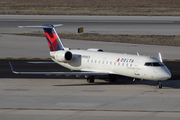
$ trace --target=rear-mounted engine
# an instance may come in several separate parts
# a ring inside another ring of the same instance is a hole
[[[68,62],[72,60],[73,56],[71,52],[69,51],[59,51],[51,53],[51,57],[52,57],[56,60],[60,62]]]

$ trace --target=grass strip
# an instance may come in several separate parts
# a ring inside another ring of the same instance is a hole
[[[5,15],[9,14],[24,15],[113,15],[117,16],[118,15],[123,16],[129,15],[156,16],[179,16],[180,14],[180,0],[0,0],[0,14],[5,14]]]

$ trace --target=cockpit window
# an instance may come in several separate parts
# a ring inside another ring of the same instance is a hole
[[[153,66],[157,67],[160,66],[164,66],[163,63],[159,62],[147,62],[143,65],[146,66]]]
[[[145,66],[152,66],[152,63],[145,63]]]

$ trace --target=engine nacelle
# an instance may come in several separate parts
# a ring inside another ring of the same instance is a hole
[[[92,51],[103,52],[103,50],[98,48],[90,48],[86,50]]]
[[[73,56],[71,52],[69,51],[56,51],[58,52],[51,53],[51,56],[56,60],[60,62],[68,62],[72,60]]]

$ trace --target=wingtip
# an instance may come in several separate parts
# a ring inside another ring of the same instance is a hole
[[[9,60],[9,64],[11,68],[11,70],[12,72],[18,74],[15,70],[10,61]]]

